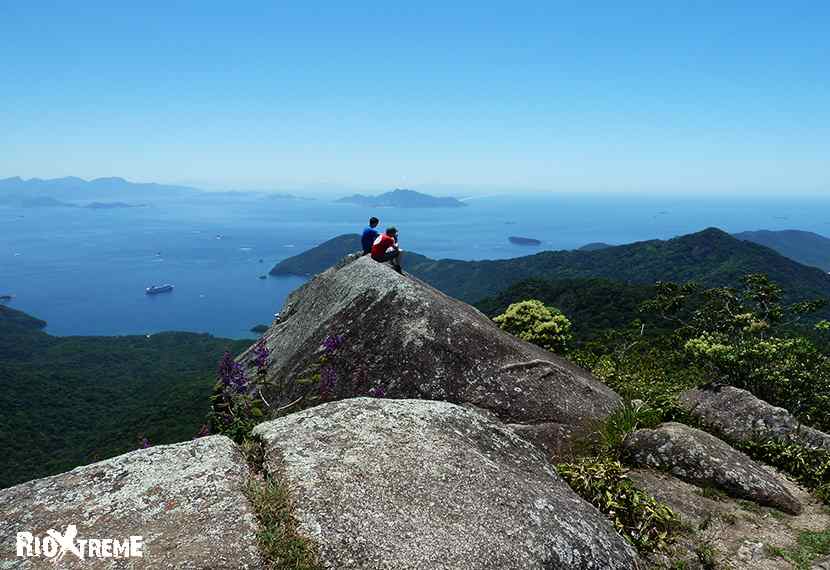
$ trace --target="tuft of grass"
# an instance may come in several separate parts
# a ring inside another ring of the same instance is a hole
[[[717,562],[717,554],[713,547],[708,542],[697,546],[694,552],[701,566],[705,570],[714,570],[718,567]]]
[[[246,494],[256,513],[261,529],[257,534],[258,545],[272,570],[290,569],[295,570],[322,570],[317,547],[312,540],[298,533],[298,524],[293,516],[293,506],[290,494],[282,482],[271,477],[263,479],[252,479],[247,485]]]
[[[724,492],[716,487],[710,486],[705,486],[696,491],[696,492],[702,496],[711,500],[716,501],[721,501],[725,500],[729,496]]]
[[[798,537],[796,546],[786,548],[770,546],[768,551],[783,558],[791,563],[799,570],[809,570],[813,561],[823,556],[830,554],[830,528],[820,532],[808,531],[801,532]]]
[[[762,507],[753,501],[741,499],[737,499],[736,502],[740,507],[746,511],[751,512],[757,514],[763,514],[764,511]]]
[[[601,455],[605,455],[618,457],[624,441],[629,434],[638,429],[655,427],[662,421],[662,414],[641,402],[624,402],[601,423],[597,427],[594,435],[596,451]]]
[[[267,562],[269,570],[323,570],[317,546],[313,541],[299,532],[299,526],[294,514],[294,505],[290,491],[286,483],[274,475],[266,472],[264,468],[265,457],[262,442],[255,438],[247,437],[240,445],[243,454],[253,473],[244,490],[259,522],[260,530],[257,534],[257,545]]]

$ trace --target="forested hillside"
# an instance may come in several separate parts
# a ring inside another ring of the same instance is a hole
[[[76,466],[116,455],[139,447],[142,436],[153,444],[188,440],[200,430],[209,406],[209,398],[215,378],[215,368],[224,351],[241,352],[250,342],[216,338],[206,334],[171,332],[149,336],[99,337],[55,337],[41,331],[45,323],[13,309],[0,305],[0,445],[4,458],[0,465],[0,487],[64,471]]]

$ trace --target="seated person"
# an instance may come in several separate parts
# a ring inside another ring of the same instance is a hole
[[[364,255],[370,254],[375,241],[380,234],[380,232],[375,229],[379,223],[379,219],[375,217],[371,217],[369,221],[369,225],[364,229],[361,237],[362,247]]]
[[[377,238],[373,244],[371,251],[371,255],[374,260],[380,262],[391,262],[392,266],[398,273],[403,274],[400,261],[401,257],[401,252],[397,244],[398,232],[395,227],[389,227],[386,231]]]

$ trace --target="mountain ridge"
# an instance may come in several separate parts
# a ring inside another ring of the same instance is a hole
[[[516,282],[531,278],[551,279],[604,278],[622,282],[652,284],[657,281],[696,281],[705,286],[736,285],[746,273],[765,273],[792,293],[792,298],[830,297],[830,276],[819,269],[801,264],[765,246],[735,238],[718,228],[708,228],[699,232],[664,240],[654,239],[589,251],[574,250],[544,251],[531,255],[503,260],[466,261],[450,259],[435,260],[412,252],[406,254],[405,269],[446,293],[465,301],[475,302],[503,291]],[[299,274],[315,274],[331,266],[346,254],[360,249],[358,234],[345,234],[277,264],[271,271],[272,275]]]
[[[736,238],[766,246],[800,263],[817,267],[826,271],[830,271],[830,239],[817,233],[800,230],[788,229],[790,230],[760,230],[740,232],[732,235]]]

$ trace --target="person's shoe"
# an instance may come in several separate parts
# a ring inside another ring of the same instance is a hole
[[[401,275],[405,275],[404,274],[401,267],[397,266],[393,266],[393,269]]]

